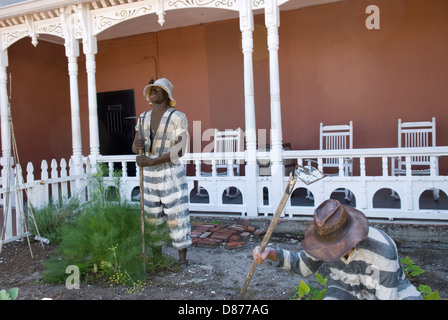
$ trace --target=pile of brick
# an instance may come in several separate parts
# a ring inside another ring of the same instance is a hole
[[[240,248],[244,246],[247,239],[252,235],[256,237],[262,236],[267,231],[263,229],[256,229],[252,226],[218,224],[210,223],[196,223],[192,225],[192,230],[191,234],[194,246],[206,248],[215,248],[224,243],[224,248],[231,250]]]

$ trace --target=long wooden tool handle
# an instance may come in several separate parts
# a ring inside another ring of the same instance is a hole
[[[289,179],[289,181],[281,200],[279,205],[269,226],[260,246],[259,251],[262,252],[264,251],[268,243],[276,225],[281,214],[283,210],[292,191],[294,186],[297,179],[296,175],[293,176],[291,172]],[[240,301],[244,296],[253,275],[258,265],[254,260],[247,276],[244,284],[240,293],[239,297]]]
[[[141,231],[141,243],[142,263],[143,271],[145,274],[146,270],[146,264],[145,243],[145,228],[144,207],[144,196],[143,175],[143,166],[140,166],[139,170],[140,186],[140,209]],[[144,153],[139,151],[139,155],[140,153]]]
[[[142,264],[143,272],[145,273],[146,272],[146,268],[145,237],[145,228],[144,205],[144,177],[143,166],[139,166],[140,191],[140,205],[141,239],[141,244]],[[140,117],[139,120],[139,134],[143,133],[142,132],[142,121]],[[140,148],[139,147],[138,152],[139,156],[144,154],[144,148]]]

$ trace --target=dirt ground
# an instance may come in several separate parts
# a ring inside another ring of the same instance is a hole
[[[130,294],[122,286],[114,286],[81,284],[79,289],[69,289],[64,285],[45,284],[40,276],[43,270],[42,262],[54,253],[55,247],[34,242],[30,245],[34,256],[32,259],[27,241],[16,241],[4,244],[0,257],[0,289],[19,288],[18,300],[39,300],[43,299],[62,300],[225,300],[236,300],[252,264],[251,252],[253,248],[261,243],[262,237],[250,236],[242,248],[230,250],[221,245],[215,248],[191,247],[188,252],[189,267],[179,271],[168,271],[151,275],[142,292]],[[442,299],[448,299],[448,243],[397,242],[401,259],[408,256],[426,272],[417,278],[415,285],[424,284],[438,291]],[[290,300],[295,292],[295,287],[300,283],[300,277],[294,273],[275,268],[267,263],[258,266],[245,295],[245,300]],[[300,249],[300,239],[296,236],[284,234],[274,234],[269,243],[288,249]],[[177,251],[169,247],[164,247],[164,252],[177,258]],[[324,276],[328,275],[328,271],[323,265],[318,272]],[[303,280],[309,283],[315,283],[314,276]]]

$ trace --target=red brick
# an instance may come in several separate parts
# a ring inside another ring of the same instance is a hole
[[[226,242],[225,248],[229,250],[233,250],[236,249],[241,248],[243,247],[245,243],[243,242],[228,242],[227,244]]]
[[[239,232],[243,232],[247,230],[242,226],[229,226],[228,229],[233,230]]]
[[[231,241],[237,241],[241,239],[241,236],[236,234],[234,235],[233,235],[228,239]]]
[[[209,231],[210,227],[205,227],[202,226],[194,228],[194,231],[198,232],[202,232]]]
[[[221,229],[226,228],[226,225],[222,225],[222,224],[220,225],[216,225],[210,230],[213,231],[217,231]]]
[[[221,229],[215,232],[223,234],[232,235],[236,233],[236,231],[227,229],[228,228],[225,228]]]
[[[217,239],[223,241],[227,241],[229,238],[229,236],[224,234],[216,233],[214,233],[210,235],[210,238],[213,239]]]
[[[216,248],[221,242],[220,240],[216,239],[206,238],[208,239],[201,239],[195,244],[199,247],[212,248]]]
[[[252,232],[255,230],[255,227],[251,226],[248,226],[247,229],[247,231]]]

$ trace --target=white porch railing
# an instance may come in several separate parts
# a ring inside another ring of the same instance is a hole
[[[335,174],[310,185],[297,181],[295,189],[284,210],[283,218],[311,217],[314,211],[314,207],[332,196],[334,191],[342,188],[350,190],[354,197],[350,204],[361,210],[370,218],[377,218],[393,220],[400,219],[411,221],[432,221],[438,223],[448,223],[448,211],[446,195],[448,194],[448,147],[434,147],[423,149],[403,149],[393,148],[341,150],[335,151],[303,150],[283,151],[284,163],[307,164],[311,158],[320,169],[325,158],[338,158],[340,165]],[[249,176],[223,176],[217,173],[215,164],[219,156],[213,153],[188,153],[182,159],[188,167],[188,189],[190,197],[190,211],[194,213],[215,214],[230,214],[251,217],[270,216],[276,209],[278,202],[272,194],[272,175],[258,175],[248,182]],[[29,163],[23,176],[25,181],[16,180],[16,175],[22,176],[19,165],[16,172],[12,168],[8,184],[5,167],[2,171],[2,185],[0,189],[0,229],[4,234],[5,242],[23,236],[23,208],[32,205],[38,208],[58,199],[68,198],[77,195],[83,201],[88,199],[88,185],[89,177],[96,172],[90,165],[87,157],[81,163],[77,164],[70,160],[68,166],[64,159],[58,164],[54,159],[49,166],[46,161],[41,162],[40,177],[35,177],[34,168]],[[97,163],[107,163],[110,176],[103,179],[107,186],[114,186],[113,172],[116,168],[122,171],[120,190],[122,198],[130,201],[139,194],[139,175],[135,163],[135,154],[122,156],[98,156]],[[411,156],[428,155],[431,160],[431,174],[427,176],[413,176],[410,165]],[[439,189],[441,206],[436,201],[434,207],[430,209],[420,207],[421,198],[424,191]],[[400,156],[407,158],[406,176],[391,176],[391,159]],[[386,198],[392,205],[388,207],[375,207],[375,200],[384,189],[396,191],[400,200],[395,200],[387,194]],[[344,176],[343,163],[346,158],[353,159],[354,176]],[[241,193],[233,199],[226,197],[225,192],[228,187],[237,188]],[[229,159],[229,165],[235,159],[241,162],[244,168],[245,152],[233,154]],[[257,161],[265,163],[269,162],[270,152],[258,152]],[[208,197],[196,197],[198,182],[208,193]],[[257,203],[256,214],[248,214],[248,203]],[[204,163],[208,164],[210,174],[202,176],[201,171],[205,167]],[[313,201],[305,199],[306,191],[313,196]],[[256,200],[247,198],[251,194],[255,194]],[[288,178],[285,174],[283,178],[285,186]],[[438,172],[435,168],[439,164]]]
[[[321,170],[324,158],[339,158],[339,170],[333,175],[308,186],[298,180],[294,190],[307,189],[313,195],[314,201],[301,206],[300,201],[292,201],[295,193],[285,206],[284,217],[295,217],[312,216],[315,206],[332,196],[333,192],[342,188],[350,190],[354,197],[352,205],[361,210],[370,218],[417,220],[431,220],[448,222],[448,208],[446,204],[448,191],[448,178],[442,165],[448,163],[448,147],[434,147],[425,149],[383,148],[321,151],[322,150],[305,150],[283,151],[284,163],[292,161],[296,164],[307,164],[309,159],[313,160]],[[275,212],[277,204],[272,196],[272,176],[259,176],[253,181],[247,181],[248,177],[231,175],[225,176],[218,174],[215,165],[219,156],[213,153],[189,153],[182,159],[189,167],[189,178],[190,212],[240,215],[247,216],[248,186],[256,189],[257,216],[268,216]],[[411,156],[426,155],[431,157],[431,176],[413,176],[410,164]],[[421,208],[420,203],[422,195],[426,190],[440,189],[441,201],[445,204],[441,210],[436,201],[434,209]],[[137,177],[123,174],[122,193],[126,199],[131,199],[132,189],[136,194],[139,184]],[[405,157],[407,161],[407,174],[403,176],[390,176],[392,159],[397,157]],[[103,156],[98,159],[99,162],[108,162],[112,171],[113,162],[120,162],[123,168],[128,163],[134,162],[135,156]],[[391,207],[375,206],[375,198],[381,203],[380,194],[385,190],[394,190],[399,200],[388,196]],[[352,159],[354,166],[354,176],[344,176],[343,161],[348,158]],[[237,188],[241,194],[233,199],[226,198],[225,192],[228,187]],[[244,164],[245,152],[235,153],[229,158],[229,169],[233,160],[237,160]],[[259,152],[257,157],[258,161],[265,163],[269,162],[270,152]],[[196,197],[198,184],[209,193],[207,197]],[[211,174],[205,175],[201,174],[205,162],[208,166]],[[288,178],[285,174],[284,181],[285,186]],[[439,170],[442,175],[435,175]],[[437,172],[436,165],[440,165]]]
[[[323,158],[339,158],[339,170],[333,175],[307,186],[302,181],[296,181],[295,190],[303,189],[302,198],[306,193],[306,189],[312,193],[314,200],[314,204],[300,205],[300,200],[293,204],[294,191],[286,206],[283,216],[291,218],[295,217],[312,216],[314,212],[314,207],[332,196],[333,192],[342,188],[350,190],[354,197],[354,206],[363,211],[368,217],[373,218],[417,220],[427,220],[448,221],[448,206],[443,209],[424,209],[419,207],[422,194],[427,190],[439,189],[443,198],[448,194],[448,175],[436,175],[436,165],[448,160],[448,147],[436,147],[423,150],[419,149],[402,149],[394,148],[342,150],[334,151],[308,150],[283,151],[283,158],[285,163],[292,159],[296,164],[306,165],[310,159],[317,163],[318,168],[322,170]],[[201,161],[210,161],[213,165],[214,159],[213,154],[188,154],[185,159],[193,162],[196,168],[195,175],[189,177],[189,191],[194,193],[194,182],[199,181],[202,188],[207,189],[210,195],[208,203],[190,203],[191,211],[210,212],[228,212],[239,213],[243,215],[247,212],[247,190],[246,185],[257,189],[257,216],[268,216],[275,212],[277,205],[272,197],[272,176],[258,176],[256,180],[247,184],[246,177],[228,176],[222,177],[215,173],[210,177],[201,176],[199,168]],[[429,155],[431,159],[431,176],[412,176],[410,162],[411,156]],[[402,156],[407,158],[407,176],[391,176],[391,159]],[[393,190],[398,194],[399,201],[388,195],[392,207],[375,207],[374,201],[384,189]],[[238,188],[241,192],[241,203],[231,204],[230,200],[225,203],[224,191],[230,186]],[[343,163],[349,157],[354,163],[355,176],[344,176],[344,170]],[[269,160],[269,152],[260,152],[257,158],[265,163]],[[236,154],[235,159],[242,159],[242,154]],[[284,176],[284,186],[289,178]],[[446,197],[442,199],[446,203]]]
[[[444,202],[448,193],[448,175],[436,175],[437,167],[448,160],[448,147],[432,147],[423,149],[414,148],[395,148],[361,149],[330,151],[284,151],[284,159],[297,159],[299,164],[311,158],[317,161],[319,169],[322,169],[322,162],[324,158],[339,158],[339,169],[335,176],[329,176],[313,184],[306,186],[300,182],[296,184],[296,188],[307,188],[313,193],[315,204],[319,204],[330,197],[333,191],[339,188],[349,189],[353,194],[356,203],[355,207],[359,209],[370,218],[386,218],[390,220],[398,219],[413,220],[429,220],[448,221],[448,206],[444,210],[438,209],[426,209],[420,208],[420,201],[424,191],[438,189],[444,196]],[[398,195],[400,200],[398,208],[395,203],[392,208],[375,208],[374,203],[375,196],[383,189],[393,189]],[[431,161],[430,175],[426,176],[412,175],[411,164],[411,156],[425,155],[430,156]],[[390,165],[395,157],[406,157],[406,176],[391,176],[391,170]],[[315,208],[301,208],[290,204],[285,209],[286,216],[312,215]],[[344,176],[343,161],[348,158],[353,161],[354,176]]]

